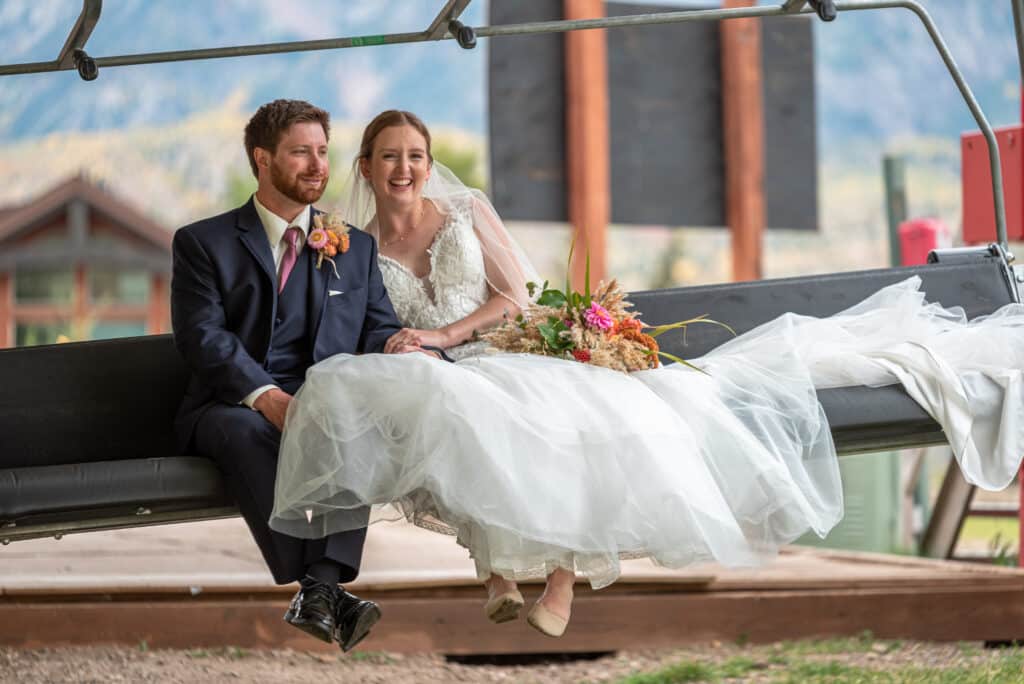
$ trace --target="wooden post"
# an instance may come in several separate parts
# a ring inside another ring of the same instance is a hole
[[[764,169],[764,123],[761,69],[761,23],[757,18],[728,19],[720,22],[722,95],[725,180],[725,217],[731,234],[733,280],[759,280],[762,276],[763,233],[765,228]],[[755,0],[724,0],[724,8],[749,7],[757,4]]]
[[[890,254],[890,266],[902,266],[902,255],[899,237],[899,225],[907,219],[906,177],[905,168],[905,159],[900,156],[884,155],[883,160],[883,169],[887,214]]]
[[[606,239],[611,209],[607,46],[605,30],[570,31],[565,34],[567,203],[569,221],[575,232],[576,240],[571,276],[573,287],[583,290],[586,258],[589,253],[591,281],[594,285],[606,276]],[[564,0],[564,15],[567,20],[602,17],[606,14],[603,0]]]
[[[147,319],[146,330],[147,334],[161,334],[167,332],[167,323],[169,303],[169,296],[166,276],[161,273],[153,273],[151,277],[151,288],[147,310]]]
[[[7,348],[13,346],[12,332],[13,326],[13,300],[11,288],[11,278],[9,272],[0,273],[0,348]]]

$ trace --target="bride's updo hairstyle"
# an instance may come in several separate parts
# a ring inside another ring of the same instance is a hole
[[[376,116],[365,128],[356,162],[362,159],[370,159],[372,155],[374,142],[382,130],[390,127],[407,125],[412,127],[423,136],[426,142],[426,150],[429,161],[433,164],[433,158],[431,152],[431,136],[427,128],[420,118],[411,112],[399,110],[387,110]]]

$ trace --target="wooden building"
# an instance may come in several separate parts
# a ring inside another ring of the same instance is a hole
[[[73,341],[163,333],[170,331],[169,290],[172,232],[102,187],[78,175],[50,189],[26,204],[0,208],[0,347],[46,344],[68,339]]]

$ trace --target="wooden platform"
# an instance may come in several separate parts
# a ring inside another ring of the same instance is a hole
[[[643,561],[625,561],[622,581],[598,593],[578,584],[572,624],[563,639],[545,639],[521,621],[491,625],[482,614],[483,595],[466,554],[453,540],[402,524],[385,523],[371,527],[361,580],[348,588],[381,604],[385,617],[362,647],[367,650],[405,652],[429,651],[456,654],[604,651],[632,648],[667,647],[693,641],[748,639],[754,641],[856,635],[868,629],[880,638],[943,640],[1004,640],[1024,638],[1024,570],[902,557],[789,548],[772,565],[755,570],[727,570],[713,565],[672,572]],[[0,644],[25,647],[102,643],[146,644],[151,647],[205,647],[231,645],[250,648],[332,649],[287,626],[280,618],[295,587],[274,586],[240,519],[15,543],[0,549]],[[524,586],[528,602],[539,593],[540,585]]]

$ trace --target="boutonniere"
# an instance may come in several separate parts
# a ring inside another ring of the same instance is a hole
[[[318,270],[325,259],[331,263],[336,277],[340,277],[333,258],[338,254],[347,252],[350,246],[349,225],[339,217],[333,214],[315,214],[313,218],[314,228],[310,233],[307,240],[307,245],[318,253],[316,265]]]

